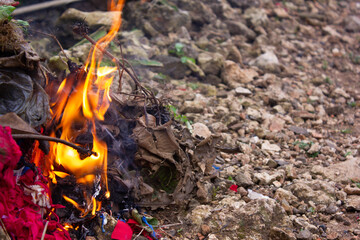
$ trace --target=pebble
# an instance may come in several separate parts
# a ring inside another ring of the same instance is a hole
[[[246,96],[250,96],[252,93],[249,89],[241,87],[237,87],[235,90],[235,94],[238,96],[242,96],[240,95]]]
[[[301,230],[296,236],[297,239],[300,240],[311,240],[312,238],[312,234],[309,230],[305,229],[303,230]]]

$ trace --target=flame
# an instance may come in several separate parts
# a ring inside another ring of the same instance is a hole
[[[68,223],[65,223],[64,225],[64,229],[68,231],[68,230],[73,229],[73,226]]]
[[[101,67],[102,55],[103,51],[118,33],[121,23],[121,14],[124,3],[124,0],[120,0],[116,3],[112,0],[110,7],[111,11],[116,11],[111,28],[108,33],[97,42],[91,50],[84,67],[80,69],[75,73],[70,73],[68,77],[61,83],[56,93],[56,100],[51,104],[53,120],[57,125],[51,136],[56,136],[56,131],[61,130],[61,139],[71,142],[76,143],[77,137],[81,136],[90,131],[92,136],[89,145],[96,154],[83,158],[75,149],[60,143],[51,143],[51,158],[47,166],[49,178],[56,184],[56,176],[62,178],[66,177],[69,173],[75,176],[78,183],[82,184],[93,185],[96,178],[97,174],[101,173],[101,180],[106,189],[105,195],[107,198],[111,195],[108,189],[107,174],[107,147],[106,143],[97,137],[95,121],[104,121],[104,116],[110,105],[111,100],[110,95],[110,87],[114,77],[113,74],[117,69],[116,67]],[[86,210],[82,208],[73,200],[66,196],[62,197],[81,211],[83,216],[90,212],[93,216],[101,207],[101,203],[96,200],[94,196],[88,197],[87,200],[88,206]],[[56,171],[54,170],[61,166],[67,172]],[[91,205],[93,209],[87,209]]]

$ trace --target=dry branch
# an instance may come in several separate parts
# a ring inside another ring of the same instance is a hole
[[[12,137],[15,139],[28,139],[43,140],[56,142],[64,144],[73,148],[77,150],[80,154],[84,154],[87,156],[96,155],[97,153],[79,146],[70,142],[58,138],[41,135],[33,134],[12,134]]]

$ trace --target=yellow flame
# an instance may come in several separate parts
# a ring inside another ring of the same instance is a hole
[[[53,171],[55,175],[61,178],[65,178],[65,177],[69,176],[69,174],[64,172],[58,171]]]
[[[68,223],[65,223],[63,227],[64,227],[64,229],[68,231],[69,229],[73,229],[73,226]]]
[[[68,202],[75,206],[75,209],[76,207],[79,211],[84,212],[84,210],[79,206],[77,202],[70,198],[64,195],[63,194],[63,198]]]
[[[115,37],[120,28],[121,22],[121,15],[124,4],[124,0],[120,0],[116,3],[112,0],[110,9],[115,12],[111,28],[108,33],[97,42],[93,47],[83,68],[79,70],[77,74],[70,74],[60,85],[57,91],[57,99],[52,105],[53,120],[59,123],[51,136],[56,136],[55,132],[61,129],[61,139],[75,143],[77,137],[84,133],[91,131],[92,137],[92,151],[97,154],[86,157],[80,156],[78,152],[69,146],[59,143],[51,143],[52,154],[52,158],[47,169],[49,170],[48,176],[56,185],[56,180],[55,176],[66,177],[66,173],[55,170],[54,166],[62,166],[69,173],[75,176],[78,183],[93,185],[95,177],[98,172],[102,173],[102,182],[106,187],[106,197],[110,198],[110,193],[108,189],[107,170],[107,147],[106,143],[97,137],[96,132],[95,121],[104,120],[104,116],[110,105],[111,100],[110,95],[110,87],[114,77],[113,73],[118,69],[114,67],[101,67],[102,55],[103,51]],[[91,213],[94,215],[97,210],[101,207],[101,203],[97,203],[96,199],[92,197],[87,197],[88,206],[92,205]],[[88,210],[83,209],[73,200],[68,197],[63,196],[65,200],[72,204],[84,214],[87,214]]]

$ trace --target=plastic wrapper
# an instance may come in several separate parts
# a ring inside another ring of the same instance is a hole
[[[13,112],[17,114],[32,126],[35,127],[45,123],[49,114],[49,105],[48,96],[39,84],[35,81],[33,81],[31,77],[19,69],[10,70],[0,69],[0,116],[9,112]]]

